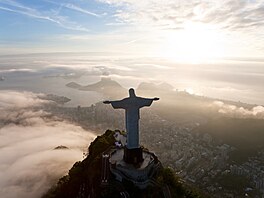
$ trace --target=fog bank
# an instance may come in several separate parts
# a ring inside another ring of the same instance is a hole
[[[251,118],[264,119],[264,107],[262,106],[254,106],[253,108],[249,109],[243,108],[245,107],[240,107],[233,105],[225,104],[224,102],[220,101],[215,101],[211,106],[215,108],[217,108],[219,113],[225,114],[232,117],[241,118]]]
[[[66,174],[67,172],[76,161],[82,160],[83,151],[86,151],[89,144],[95,137],[93,133],[85,130],[78,126],[59,120],[43,110],[38,110],[30,109],[31,106],[39,106],[50,101],[40,100],[37,94],[29,92],[0,91],[0,105],[1,111],[0,122],[1,126],[0,131],[0,197],[7,198],[38,198],[53,184],[62,176]],[[68,147],[68,149],[53,150],[60,145]]]

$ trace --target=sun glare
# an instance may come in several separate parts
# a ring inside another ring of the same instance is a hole
[[[194,90],[191,88],[187,88],[184,90],[188,93],[193,95],[194,94],[195,94]]]
[[[175,61],[195,63],[203,62],[204,61],[208,61],[214,58],[221,57],[224,51],[223,42],[223,36],[215,29],[204,24],[198,23],[189,22],[184,25],[184,30],[166,32],[164,41],[160,48],[159,54],[163,57],[165,57]]]

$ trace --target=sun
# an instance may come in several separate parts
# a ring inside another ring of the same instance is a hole
[[[224,49],[223,42],[224,38],[223,35],[211,26],[204,24],[200,23],[186,22],[182,30],[174,31],[169,31],[165,32],[164,36],[164,40],[159,47],[159,54],[163,57],[165,57],[175,61],[190,62],[194,63],[199,62],[207,61],[213,58],[220,57],[223,55]]]

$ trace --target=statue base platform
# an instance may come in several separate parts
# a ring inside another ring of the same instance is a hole
[[[137,164],[129,163],[128,163],[124,160],[125,148],[118,148],[111,150],[109,153],[110,157],[109,159],[110,167],[110,171],[115,177],[115,179],[121,182],[126,181],[131,181],[135,185],[141,189],[143,189],[152,184],[151,180],[158,171],[161,166],[161,165],[158,159],[155,155],[154,153],[144,150],[142,148],[135,150],[133,148],[133,151],[128,151],[129,154],[134,155],[140,155],[136,152],[141,152],[142,154],[142,162]]]
[[[126,163],[130,164],[134,164],[135,165],[140,163],[143,162],[143,149],[140,147],[141,148],[129,149],[126,147],[124,149],[124,154],[123,159]]]

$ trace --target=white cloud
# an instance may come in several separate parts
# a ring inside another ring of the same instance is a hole
[[[253,118],[264,119],[264,107],[262,106],[256,106],[250,109],[247,109],[243,107],[239,107],[235,105],[225,104],[224,102],[220,101],[216,101],[210,106],[216,108],[217,108],[218,112],[226,115],[238,118]]]
[[[188,1],[174,0],[166,0],[162,1],[158,0],[138,1],[140,0],[97,0],[110,5],[114,11],[112,24],[127,24],[118,29],[120,30],[124,27],[130,28],[131,33],[123,32],[129,38],[127,42],[131,46],[127,46],[131,52],[141,49],[141,53],[151,55],[160,56],[179,61],[186,62],[190,61],[197,62],[204,62],[212,59],[232,56],[237,57],[245,56],[252,57],[259,57],[263,56],[263,45],[264,37],[262,33],[264,29],[263,17],[264,5],[264,0],[255,1],[233,0],[218,1],[208,0],[192,0]],[[132,38],[132,34],[138,33],[138,37]],[[141,40],[143,34],[147,39]]]
[[[46,191],[51,185],[55,183],[57,179],[65,174],[73,164],[73,163],[82,159],[82,152],[86,150],[89,143],[95,137],[91,133],[71,124],[56,122],[51,123],[39,122],[40,126],[24,126],[10,125],[0,129],[0,165],[0,197],[13,198],[19,197],[24,198],[31,198],[40,197],[42,193]],[[71,149],[59,150],[53,150],[56,146],[60,145],[66,146]]]
[[[24,108],[42,105],[42,104],[49,103],[49,101],[43,100],[39,98],[39,96],[43,96],[43,94],[35,94],[31,92],[21,92],[6,90],[1,90],[0,93],[0,109],[15,108]]]
[[[137,64],[134,65],[138,66],[142,66],[151,67],[149,68],[153,67],[159,69],[173,69],[171,67],[163,65],[148,63],[141,63]]]
[[[20,69],[11,69],[1,70],[0,68],[0,73],[4,73],[19,72],[34,72],[37,70],[31,69],[24,68]]]
[[[83,152],[86,151],[89,144],[95,137],[93,133],[85,130],[78,126],[61,121],[52,116],[48,113],[42,110],[29,109],[33,106],[40,105],[46,102],[38,98],[39,94],[27,92],[0,91],[0,98],[1,109],[0,124],[0,197],[11,198],[37,198],[47,191],[49,187],[57,182],[58,178],[66,174],[74,163],[82,159]],[[68,147],[70,149],[56,150],[53,149],[60,145]]]
[[[223,1],[201,0],[198,1],[194,0],[189,1],[173,0],[168,0],[164,1],[156,0],[143,1],[137,0],[100,0],[100,1],[117,7],[115,17],[120,21],[132,24],[140,24],[156,26],[172,29],[182,28],[182,24],[187,20],[193,21],[197,21],[219,25],[223,28],[248,28],[252,27],[263,26],[263,15],[264,5],[262,0],[256,1],[230,0]]]

